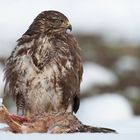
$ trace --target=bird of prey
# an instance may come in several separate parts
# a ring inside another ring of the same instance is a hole
[[[6,83],[5,87],[7,87],[8,91],[13,97],[16,103],[17,109],[17,113],[23,115],[29,115],[42,112],[62,112],[60,111],[69,112],[77,112],[80,103],[79,99],[80,89],[80,84],[82,77],[83,69],[80,54],[80,49],[78,44],[74,36],[69,32],[67,32],[67,29],[73,29],[67,17],[63,14],[57,11],[44,11],[37,16],[29,27],[27,31],[23,34],[21,38],[17,40],[17,44],[16,46],[7,60],[5,68],[5,77]]]

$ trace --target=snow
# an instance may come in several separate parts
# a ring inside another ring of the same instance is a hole
[[[96,126],[99,126],[111,128],[117,130],[118,133],[123,134],[140,134],[140,116],[137,117],[133,115],[133,111],[131,106],[129,102],[122,96],[118,94],[112,93],[107,93],[103,95],[100,95],[88,98],[82,101],[81,100],[81,105],[79,110],[76,116],[85,124]]]
[[[0,105],[2,105],[3,100],[4,99],[0,98]]]
[[[3,68],[0,64],[0,97],[4,96],[2,95],[4,88],[4,80],[3,82],[4,76]]]
[[[110,70],[98,64],[89,62],[85,62],[87,63],[84,63],[83,68],[84,68],[83,79],[81,85],[81,91],[84,92],[94,86],[101,85],[99,86],[104,85],[115,85],[118,81],[117,76]]]
[[[119,121],[124,121],[122,120],[130,119],[133,115],[132,107],[131,106],[129,102],[122,96],[118,94],[112,93],[107,93],[103,95],[94,96],[89,98],[87,98],[81,101],[80,109],[79,110],[77,114],[78,118],[84,123],[90,125],[100,124],[107,123],[111,123]]]
[[[3,100],[4,99],[0,98],[0,105],[2,105]]]
[[[137,134],[133,135],[127,134],[129,135],[123,134],[118,134],[120,135],[114,134],[22,134],[22,137],[21,134],[8,134],[2,133],[4,134],[0,134],[2,135],[0,136],[2,140],[14,139],[15,140],[30,140],[32,139],[37,140],[41,139],[56,140],[56,139],[59,140],[78,140],[76,139],[83,140],[87,140],[85,139],[91,140],[95,140],[93,139],[98,140],[138,140],[140,137],[140,135]]]
[[[107,127],[108,127],[112,128],[116,130],[121,134],[140,134],[140,117],[133,117],[135,116],[131,117],[131,118],[120,121],[117,121],[113,123],[103,124]]]

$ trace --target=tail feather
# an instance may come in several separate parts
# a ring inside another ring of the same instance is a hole
[[[107,128],[97,127],[90,126],[86,125],[83,125],[83,127],[80,131],[80,132],[84,132],[95,133],[117,133],[115,130]]]

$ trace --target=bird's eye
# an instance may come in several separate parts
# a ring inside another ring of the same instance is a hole
[[[59,25],[64,21],[62,20],[55,20],[55,22],[58,26]]]
[[[61,24],[61,21],[59,20],[55,20],[56,25],[57,24]]]

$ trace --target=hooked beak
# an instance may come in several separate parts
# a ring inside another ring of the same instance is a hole
[[[72,31],[72,27],[69,21],[65,24],[67,25],[67,30],[68,28],[71,32]]]
[[[66,28],[69,29],[71,31],[72,31],[72,27],[71,24]]]

